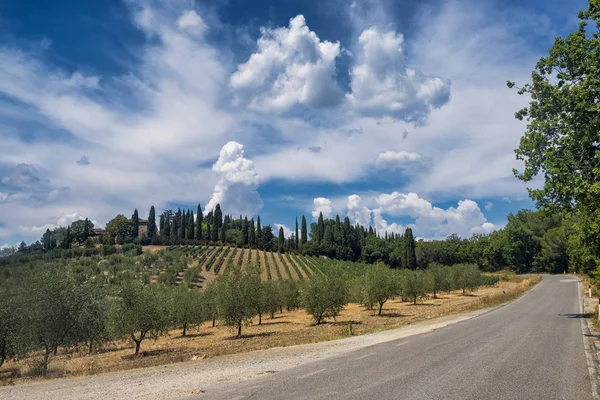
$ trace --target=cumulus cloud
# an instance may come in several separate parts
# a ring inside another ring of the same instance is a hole
[[[314,198],[313,203],[313,208],[312,215],[314,219],[318,219],[320,213],[322,213],[324,218],[331,218],[333,210],[331,201],[329,199],[321,197],[317,197],[319,198]]]
[[[284,236],[286,239],[291,237],[293,233],[291,229],[285,225],[276,223],[276,224],[273,225],[276,227],[276,231],[274,233],[275,236],[278,236],[280,227],[281,228],[283,228],[284,234]]]
[[[406,65],[403,49],[404,36],[392,31],[383,31],[376,27],[371,27],[363,31],[359,37],[358,42],[359,48],[357,57],[358,61],[351,69],[351,93],[347,97],[359,113],[375,117],[383,117],[388,116],[409,122],[422,123],[426,120],[431,110],[441,107],[449,101],[450,91],[450,83],[439,77],[431,76],[419,70],[410,68]]]
[[[434,238],[442,238],[454,233],[466,238],[474,233],[488,233],[494,230],[495,226],[487,220],[476,202],[468,199],[458,201],[458,206],[445,209],[433,206],[430,202],[420,197],[415,193],[404,194],[397,192],[388,194],[380,194],[376,201],[379,207],[373,211],[376,228],[381,231],[389,230],[390,228],[383,216],[385,214],[395,217],[409,217],[415,220],[413,228],[419,236]]]
[[[215,187],[211,198],[206,207],[205,212],[212,210],[219,204],[228,212],[237,214],[252,215],[262,207],[262,201],[259,194],[256,190],[259,184],[259,177],[254,168],[253,162],[244,156],[244,152],[243,145],[234,141],[230,141],[222,147],[218,159],[213,165],[212,170],[218,175],[219,179]]]
[[[375,164],[377,168],[386,169],[392,169],[401,168],[407,165],[421,160],[421,155],[417,153],[414,153],[403,151],[396,152],[392,151],[387,151],[379,154],[376,160]]]
[[[370,225],[371,221],[371,211],[368,207],[361,205],[361,196],[354,194],[348,197],[347,207],[348,211],[348,216],[353,222],[361,225],[366,226]]]
[[[493,202],[487,202],[486,201],[485,206],[486,211],[489,211],[493,208],[494,204]]]
[[[261,27],[261,36],[257,42],[257,52],[251,55],[247,62],[239,65],[236,72],[230,77],[230,85],[236,93],[239,102],[246,103],[253,109],[266,112],[284,112],[296,105],[303,105],[313,107],[325,107],[338,104],[343,95],[336,82],[335,61],[340,53],[340,44],[320,40],[316,33],[309,29],[302,14],[290,19],[289,26],[272,29]]]

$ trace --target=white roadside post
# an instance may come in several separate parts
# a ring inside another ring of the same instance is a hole
[[[599,301],[598,314],[598,318],[600,321],[600,299],[599,297]]]
[[[588,295],[591,299],[592,295],[592,290],[591,285],[589,285],[588,291]]]

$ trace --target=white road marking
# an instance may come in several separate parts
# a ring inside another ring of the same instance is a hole
[[[358,360],[365,359],[363,358],[369,357],[376,354],[376,353],[372,352],[374,353],[370,353],[359,357],[354,358],[354,360]]]
[[[327,370],[325,367],[324,369],[323,369],[316,371],[303,375],[296,377],[299,379],[304,379],[319,373],[323,372]]]

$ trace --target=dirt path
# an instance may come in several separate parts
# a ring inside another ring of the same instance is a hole
[[[268,280],[267,268],[269,268],[269,264],[267,262],[265,258],[266,255],[264,251],[258,251],[259,261],[258,265],[260,265],[261,277],[262,280],[264,281]]]
[[[279,256],[279,254],[274,254],[275,258],[280,269],[285,270],[291,278],[295,280],[299,280],[300,278],[296,270],[288,263],[283,263]]]
[[[103,400],[170,399],[202,393],[204,387],[215,384],[234,383],[257,378],[263,375],[305,364],[376,344],[407,337],[431,331],[475,317],[489,311],[484,309],[418,323],[397,329],[325,342],[287,347],[280,347],[240,354],[236,354],[169,365],[76,378],[69,378],[51,381],[21,385],[0,387],[0,399],[41,400],[63,400],[67,399],[88,400]]]
[[[291,254],[289,254],[285,256],[286,260],[289,264],[295,265],[303,274],[305,277],[309,277],[313,275],[313,271],[308,268],[304,265],[299,263]]]
[[[238,248],[235,256],[233,261],[234,265],[238,266],[241,265],[241,262],[243,258],[244,253],[244,249],[240,248]]]
[[[278,276],[279,276],[278,272],[278,268],[272,257],[272,255],[268,253],[265,253],[265,257],[268,263],[268,267],[270,271],[270,275],[272,280],[279,280]]]
[[[285,268],[287,267],[280,265],[278,262],[277,264],[278,268],[281,273],[282,277],[282,280],[285,280],[290,279],[290,273],[289,268]]]

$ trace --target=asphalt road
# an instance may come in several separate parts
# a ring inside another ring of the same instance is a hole
[[[387,342],[283,371],[274,371],[271,375],[237,384],[226,384],[207,387],[203,393],[187,399],[443,399],[593,399],[583,342],[577,281],[571,277],[549,276],[519,300],[487,314],[428,333],[399,340]]]

